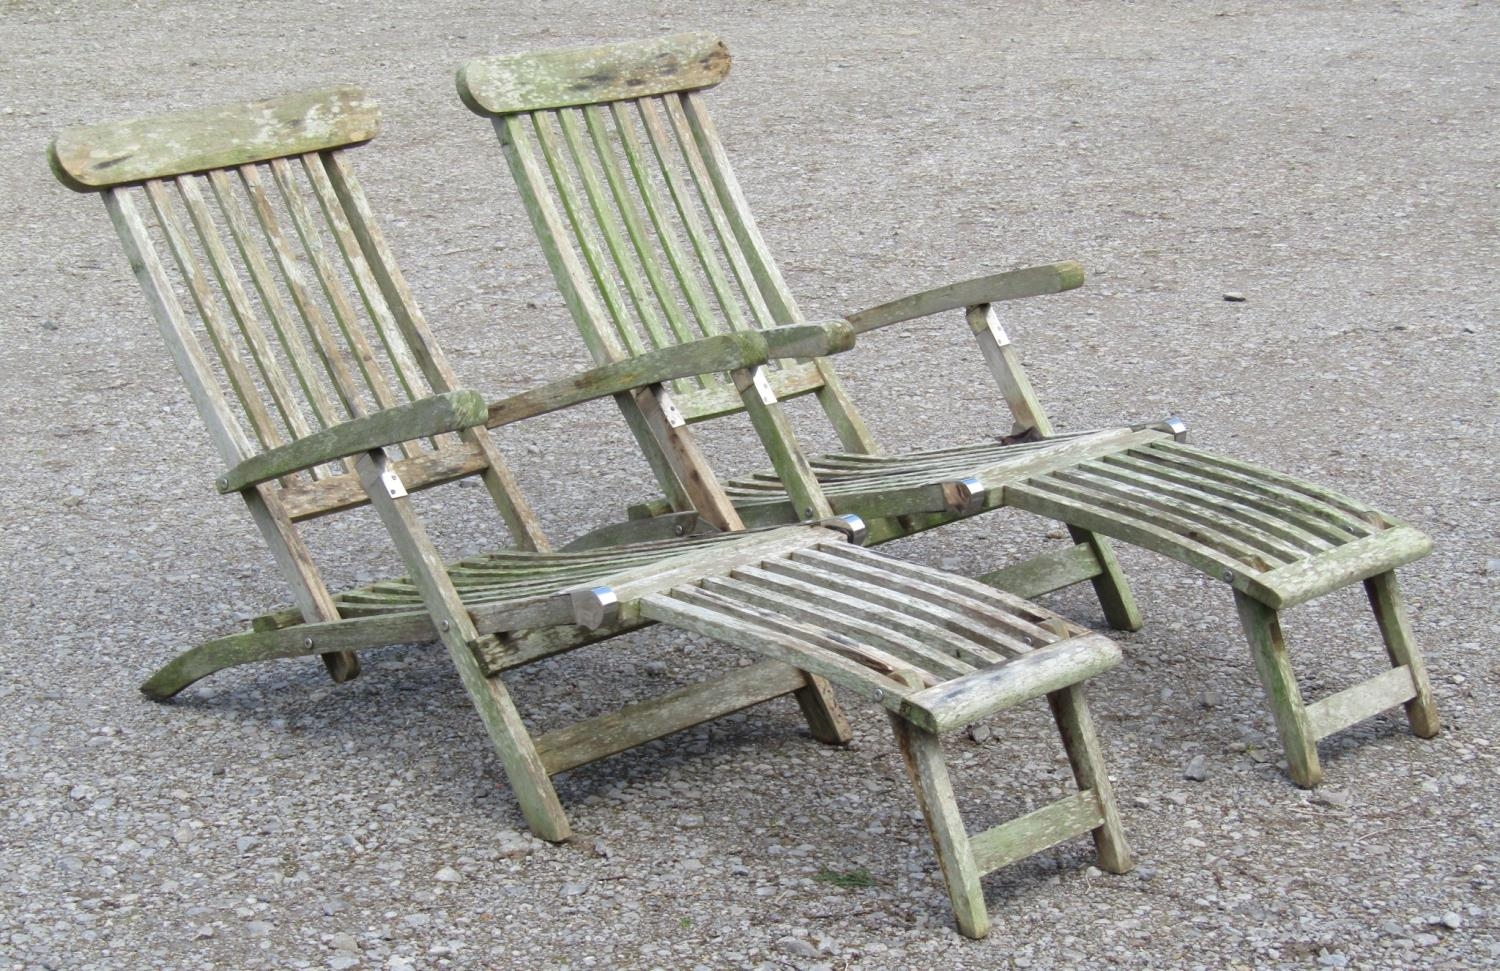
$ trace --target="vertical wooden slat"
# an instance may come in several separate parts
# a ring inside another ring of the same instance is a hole
[[[240,401],[261,446],[267,448],[282,444],[283,439],[263,401],[253,378],[242,360],[231,330],[204,271],[188,242],[165,185],[161,180],[149,180],[143,186],[177,267],[188,288],[205,328],[223,366],[231,387]]]
[[[570,247],[563,245],[566,231],[561,217],[546,192],[546,183],[522,122],[516,115],[494,118],[494,127],[539,241],[566,303],[583,333],[584,340],[596,362],[608,363],[624,359],[625,354],[603,318],[603,312],[590,292],[578,284],[584,277],[584,271]],[[668,500],[678,511],[694,509],[691,498],[663,450],[638,402],[630,395],[615,397],[622,412]]]
[[[682,94],[682,108],[714,186],[763,296],[777,322],[795,322],[803,320],[802,315],[759,230],[699,91]],[[820,359],[814,362],[824,385],[816,392],[821,406],[834,426],[842,446],[848,451],[876,455],[878,446],[833,368],[826,360]]]
[[[457,379],[436,341],[386,241],[359,182],[339,150],[324,154],[325,170],[383,296],[412,353],[434,391],[441,393],[458,389]],[[519,485],[486,428],[472,428],[460,433],[461,440],[480,449],[489,466],[482,474],[484,484],[518,547],[540,552],[551,548]]]
[[[286,158],[276,158],[269,161],[273,177],[308,261],[311,265],[345,342],[343,346],[348,351],[379,409],[391,408],[400,403],[394,395],[327,252],[302,192],[296,183],[290,163]],[[405,457],[414,457],[420,453],[412,443],[406,442],[398,446]],[[327,353],[338,354],[338,346],[330,346]]]
[[[386,351],[396,377],[409,401],[427,395],[421,373],[386,303],[332,185],[320,155],[314,153],[301,156],[300,160],[327,224],[379,338]]]
[[[249,224],[241,210],[230,180],[224,170],[214,170],[208,174],[210,185],[240,257],[249,272],[252,283],[315,417],[322,428],[339,422],[340,418],[318,375],[318,368],[309,357],[291,311],[287,308]]]
[[[720,333],[724,330],[709,305],[708,300],[681,247],[674,229],[665,222],[666,207],[657,192],[648,165],[648,153],[642,144],[627,102],[615,102],[610,107],[624,155],[659,242],[673,271],[678,287],[693,313],[701,336]]]
[[[803,318],[794,299],[753,219],[750,208],[733,172],[726,152],[699,93],[694,91],[681,94],[681,108],[729,222],[772,314],[779,323],[800,322]]]
[[[692,246],[700,267],[708,278],[724,317],[733,330],[745,330],[749,326],[693,206],[693,199],[678,170],[673,155],[673,146],[657,103],[653,100],[643,98],[636,102],[638,112],[654,152],[660,172],[672,198],[679,218]]]
[[[320,154],[310,153],[299,157],[311,188],[331,234],[389,361],[394,375],[408,401],[428,395],[430,390],[387,306],[329,179]],[[457,441],[453,435],[442,435],[429,440],[434,449]]]
[[[296,400],[294,393],[227,251],[197,180],[190,175],[175,180],[221,292],[226,296],[230,309],[259,372],[286,427],[293,438],[303,437],[312,431]]]
[[[590,234],[587,211],[568,173],[563,150],[552,127],[556,112],[534,112],[532,116],[533,128],[542,158],[552,177],[552,183],[572,231],[573,240],[587,267],[617,336],[629,355],[641,353],[644,349],[629,323],[629,316],[604,254]]]
[[[105,205],[116,227],[129,260],[157,320],[163,338],[226,466],[232,466],[250,455],[253,449],[231,412],[217,380],[172,291],[163,266],[152,245],[145,226],[126,190],[115,189],[103,193]],[[298,606],[308,622],[337,619],[337,609],[302,542],[270,492],[272,487],[264,484],[242,492],[249,509],[290,586]],[[351,651],[326,654],[323,661],[337,680],[346,680],[358,672],[358,662]]]
[[[677,302],[670,291],[659,260],[647,237],[635,200],[629,192],[614,149],[615,143],[610,138],[604,110],[600,105],[589,105],[583,109],[587,128],[601,169],[604,173],[629,238],[670,328],[678,342],[692,340],[692,334]],[[659,349],[673,342],[666,334],[658,336],[650,329],[648,321],[648,328]]]
[[[584,142],[578,119],[581,113],[578,109],[561,109],[556,114],[562,134],[595,220],[596,225],[635,308],[637,317],[654,347],[661,347],[668,339],[654,305],[653,297],[628,246],[625,230],[617,213],[611,206]],[[632,329],[621,335],[634,354],[644,350]]]
[[[232,466],[252,454],[252,447],[234,416],[173,291],[163,265],[156,253],[144,223],[126,189],[112,189],[103,193],[103,200],[119,235],[132,268],[146,296],[171,355],[195,403],[226,466]]]
[[[338,340],[307,288],[300,267],[267,195],[257,167],[245,164],[237,169],[260,226],[273,251],[284,282],[311,338],[314,347],[346,412],[353,417],[362,417],[370,413],[361,396],[359,383],[340,351]],[[288,343],[296,340],[295,334],[287,333]]]
[[[732,228],[683,109],[680,95],[666,95],[662,101],[680,152],[698,193],[699,199],[720,242],[720,249],[729,265],[742,294],[760,328],[794,321],[773,314],[762,296],[758,279],[751,271],[741,247],[738,234]]]

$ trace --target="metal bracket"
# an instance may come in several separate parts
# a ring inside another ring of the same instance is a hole
[[[945,504],[950,512],[958,514],[971,514],[978,511],[982,506],[986,492],[985,488],[978,478],[970,477],[942,483]]]
[[[406,497],[408,493],[401,478],[395,470],[387,466],[382,472],[380,478],[381,483],[390,498],[394,499]]]
[[[838,531],[844,534],[849,543],[862,546],[868,534],[868,527],[862,518],[854,514],[842,514],[829,519],[821,520],[818,524]]]
[[[976,336],[981,336],[986,332],[998,347],[1010,346],[1011,341],[999,320],[998,314],[992,305],[985,304],[982,322],[970,317],[970,326]]]
[[[1180,443],[1186,443],[1188,435],[1188,427],[1185,421],[1179,416],[1173,415],[1167,418],[1162,424],[1166,429],[1172,433],[1174,440]]]
[[[751,382],[762,403],[766,405],[773,405],[777,403],[777,398],[766,375],[766,369],[762,366],[757,366],[750,369]]]
[[[681,412],[670,394],[665,387],[658,386],[655,390],[657,401],[663,416],[669,427],[680,428],[685,426],[686,422]]]
[[[571,590],[570,597],[576,623],[590,630],[594,630],[618,620],[620,611],[619,601],[613,589],[607,586],[599,586]]]

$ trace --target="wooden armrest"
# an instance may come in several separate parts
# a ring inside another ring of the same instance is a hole
[[[246,459],[229,470],[217,483],[220,493],[234,492],[291,473],[389,445],[479,425],[485,421],[486,411],[483,396],[472,390],[460,390],[421,399],[332,426]]]
[[[565,379],[491,403],[488,407],[487,427],[493,428],[596,399],[667,381],[710,373],[759,366],[768,360],[765,340],[759,332],[746,331],[713,336],[648,352],[629,359],[596,367]]]
[[[1013,270],[952,284],[905,297],[850,315],[846,318],[856,334],[949,310],[1008,300],[1062,292],[1080,286],[1084,279],[1084,268],[1077,262],[1064,261],[1050,264]]]
[[[851,349],[855,343],[855,329],[846,319],[835,319],[810,323],[785,325],[767,329],[759,332],[766,342],[769,360],[821,357]]]

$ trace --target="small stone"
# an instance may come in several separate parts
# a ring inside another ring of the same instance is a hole
[[[561,895],[568,897],[578,896],[584,893],[589,889],[590,883],[586,881],[568,881],[563,884],[560,891]]]
[[[1206,780],[1209,774],[1206,757],[1200,754],[1192,758],[1183,770],[1183,778],[1190,781],[1200,782]]]
[[[988,726],[982,725],[972,725],[968,730],[968,734],[971,740],[976,743],[983,744],[993,737],[993,732]]]
[[[457,870],[450,866],[444,866],[434,874],[433,880],[444,883],[457,883],[462,882],[463,876]]]
[[[1444,914],[1438,922],[1440,925],[1450,930],[1459,930],[1463,925],[1463,919],[1459,913],[1451,911]]]
[[[328,940],[330,945],[337,951],[344,951],[356,953],[360,952],[360,946],[355,938],[351,935],[345,932],[339,932],[331,935]]]
[[[689,814],[685,814],[677,818],[677,823],[678,827],[684,829],[696,829],[702,827],[704,823],[704,819],[701,815]]]
[[[1347,808],[1352,802],[1352,795],[1345,791],[1336,789],[1318,788],[1313,796],[1312,801],[1316,804],[1337,808]]]
[[[194,939],[205,939],[212,938],[215,932],[212,926],[206,925],[202,925],[195,929],[193,933]]]
[[[1425,947],[1429,947],[1437,944],[1440,940],[1438,936],[1430,933],[1422,933],[1415,935],[1414,941],[1420,946]]]
[[[332,898],[321,903],[320,908],[322,912],[325,916],[333,916],[348,909],[348,903],[342,899]]]
[[[1186,793],[1179,791],[1174,791],[1165,794],[1164,798],[1169,802],[1176,806],[1181,807],[1186,805],[1189,800]]]
[[[1340,968],[1346,967],[1348,963],[1348,957],[1339,952],[1321,954],[1317,960],[1318,965],[1327,967]]]
[[[1054,528],[1048,530],[1045,534],[1046,537],[1050,539],[1063,539],[1068,535],[1062,528]]]
[[[1223,300],[1226,302],[1246,302],[1247,298],[1242,292],[1236,291],[1227,291],[1223,293]]]
[[[655,677],[665,676],[668,671],[667,665],[661,661],[648,661],[643,666],[644,671],[649,675]]]
[[[1219,692],[1210,689],[1203,692],[1199,699],[1199,705],[1205,709],[1213,709],[1218,707],[1222,702],[1222,698]]]
[[[236,844],[237,850],[242,853],[246,852],[260,843],[260,839],[252,835],[247,835],[236,838]]]
[[[795,957],[811,959],[819,956],[817,949],[810,942],[794,937],[787,936],[777,941],[777,948],[784,952]]]
[[[1500,575],[1500,557],[1490,557],[1486,559],[1485,572],[1490,575]]]
[[[396,955],[394,955],[388,959],[386,967],[388,971],[414,971],[415,965],[412,958]]]
[[[275,927],[269,921],[249,921],[245,926],[245,931],[250,935],[256,937],[263,937],[268,936]]]
[[[335,971],[347,971],[358,966],[361,960],[359,955],[341,951],[336,953],[327,960],[328,967]]]

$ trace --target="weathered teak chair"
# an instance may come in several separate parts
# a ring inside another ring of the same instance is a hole
[[[744,519],[754,525],[852,512],[871,522],[871,541],[893,538],[1001,506],[1024,509],[1066,523],[1076,545],[979,578],[1027,597],[1090,579],[1109,623],[1124,630],[1140,627],[1138,612],[1104,535],[1169,555],[1231,585],[1294,779],[1305,787],[1321,781],[1316,740],[1401,703],[1416,734],[1429,738],[1440,729],[1420,653],[1412,641],[1393,569],[1428,553],[1428,537],[1363,504],[1294,478],[1187,446],[1180,421],[1059,436],[1048,422],[994,309],[999,301],[1064,291],[1082,284],[1082,267],[1059,262],[966,281],[904,298],[846,317],[857,333],[961,308],[1016,422],[999,442],[882,456],[826,359],[755,370],[755,396],[720,381],[693,379],[672,385],[673,405],[687,423],[747,409],[762,438],[787,454],[798,450],[778,412],[777,400],[814,392],[847,451],[815,457],[808,466],[791,454],[770,471],[732,482],[727,490]],[[470,109],[491,118],[563,295],[596,361],[619,361],[707,335],[786,325],[802,318],[756,227],[700,93],[726,76],[731,62],[724,44],[711,35],[685,34],[652,41],[474,60],[459,71],[459,93]],[[1278,611],[1363,580],[1393,669],[1313,704],[1303,704],[1281,632]],[[680,485],[656,462],[667,497],[647,513],[686,508]]]
[[[1073,835],[1093,833],[1102,867],[1122,873],[1130,863],[1081,683],[1118,662],[1118,647],[1010,594],[860,549],[856,516],[747,532],[682,427],[661,407],[661,382],[722,370],[744,377],[775,354],[826,354],[853,341],[847,324],[717,336],[601,368],[492,404],[458,386],[392,258],[346,157],[346,149],[374,137],[379,115],[356,88],[343,87],[226,108],[67,131],[53,144],[54,169],[69,187],[101,194],[175,362],[227,468],[217,488],[243,497],[293,591],[297,609],[263,615],[247,631],[201,644],[164,666],[142,688],[158,700],[225,666],[275,658],[321,654],[339,678],[353,676],[356,650],[433,638],[442,641],[486,727],[532,830],[548,840],[565,839],[569,829],[551,775],[774,697],[794,693],[817,739],[847,741],[848,730],[827,681],[874,701],[888,712],[924,810],[961,930],[979,937],[989,926],[979,876]],[[675,520],[605,528],[571,549],[551,551],[486,429],[607,395],[617,395],[683,487],[695,512]],[[764,656],[760,663],[532,738],[501,681],[505,670],[653,621],[712,636]],[[1048,698],[1074,772],[1079,792],[970,838],[956,809],[939,735],[1039,695]],[[409,575],[334,595],[323,583],[297,531],[297,522],[372,504]],[[427,537],[407,493],[470,476],[481,476],[517,549],[444,565]],[[700,513],[724,532],[607,546],[609,536],[672,534]]]

